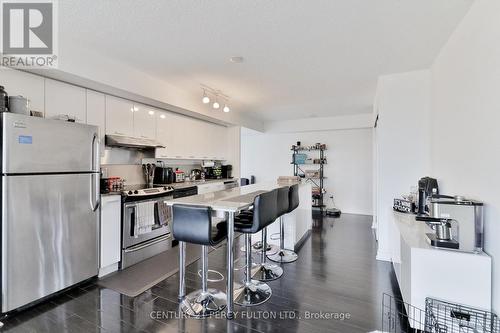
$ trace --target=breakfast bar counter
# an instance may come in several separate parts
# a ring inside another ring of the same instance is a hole
[[[234,237],[234,218],[240,212],[252,206],[255,197],[263,193],[285,186],[290,186],[298,184],[302,191],[309,189],[311,185],[294,182],[279,183],[275,182],[273,183],[261,183],[214,192],[202,194],[176,199],[166,201],[167,205],[172,205],[177,204],[207,206],[210,207],[219,214],[221,213],[226,214],[228,226],[227,245],[227,258],[228,262],[227,269],[227,317],[232,318],[234,314],[233,295]],[[307,198],[300,197],[300,200],[310,202],[310,190]],[[183,274],[182,268],[179,274]],[[181,285],[180,293],[183,293]],[[181,265],[183,265],[181,258]],[[181,275],[181,281],[183,280]]]

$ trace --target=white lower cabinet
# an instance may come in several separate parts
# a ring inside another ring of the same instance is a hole
[[[100,262],[99,277],[106,275],[117,270],[121,255],[121,195],[111,195],[109,196],[102,196],[100,231]]]

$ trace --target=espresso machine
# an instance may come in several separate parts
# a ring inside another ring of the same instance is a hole
[[[466,252],[482,252],[484,245],[484,232],[483,209],[483,203],[478,201],[470,200],[460,196],[456,196],[452,199],[446,198],[439,198],[431,199],[430,204],[430,216],[437,218],[443,218],[455,220],[457,224],[456,236],[459,243],[459,250]]]
[[[453,248],[465,252],[479,253],[483,251],[484,239],[483,203],[478,201],[470,200],[460,196],[451,197],[431,198],[429,206],[429,217],[418,217],[418,219],[431,224],[435,232],[427,235],[432,246]]]

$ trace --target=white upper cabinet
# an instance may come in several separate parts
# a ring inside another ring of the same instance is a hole
[[[225,159],[227,146],[227,128],[219,125],[188,117],[167,112],[159,112],[156,118],[156,125],[157,140],[161,142],[166,148],[156,150],[156,158],[193,159],[203,159],[207,160],[218,159]]]
[[[105,116],[106,118],[105,109],[105,96],[104,94],[89,90],[86,90],[86,106],[87,124],[91,125],[98,126],[99,130],[99,136],[101,144],[101,157],[104,153],[105,141]]]
[[[134,110],[133,116],[134,118],[134,135],[135,137],[151,139],[156,139],[156,113],[159,112],[155,109],[141,105],[136,104]]]
[[[45,95],[44,78],[36,75],[26,73],[12,69],[2,68],[0,71],[0,85],[5,87],[5,91],[11,96],[21,95],[29,99],[31,103],[31,110],[37,110],[35,111],[45,112]]]
[[[134,134],[134,114],[133,110],[134,106],[132,102],[122,99],[110,96],[106,96],[106,134],[116,135],[133,136]]]
[[[159,111],[155,113],[156,119],[156,130],[157,140],[165,146],[165,148],[157,148],[155,156],[157,158],[171,158],[174,156],[172,150],[174,146],[174,138],[173,133],[171,129],[173,114],[163,111]]]
[[[214,138],[212,143],[215,150],[214,151],[215,155],[217,159],[224,160],[226,159],[228,155],[229,143],[228,141],[229,131],[227,127],[218,125],[214,125],[215,127],[215,133]]]
[[[67,115],[76,118],[76,121],[82,123],[86,123],[86,90],[82,88],[62,82],[49,79],[45,79],[45,117],[50,118],[61,115]]]

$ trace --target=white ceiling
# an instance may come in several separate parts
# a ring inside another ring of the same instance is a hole
[[[188,91],[201,94],[200,83],[218,88],[230,96],[233,109],[266,120],[292,119],[308,117],[320,117],[371,112],[377,77],[386,74],[428,68],[449,36],[472,4],[472,0],[221,0],[214,1],[204,0],[66,0],[60,2],[60,43],[64,45],[75,43],[121,61]],[[243,56],[246,60],[241,64],[229,63],[230,56]]]

